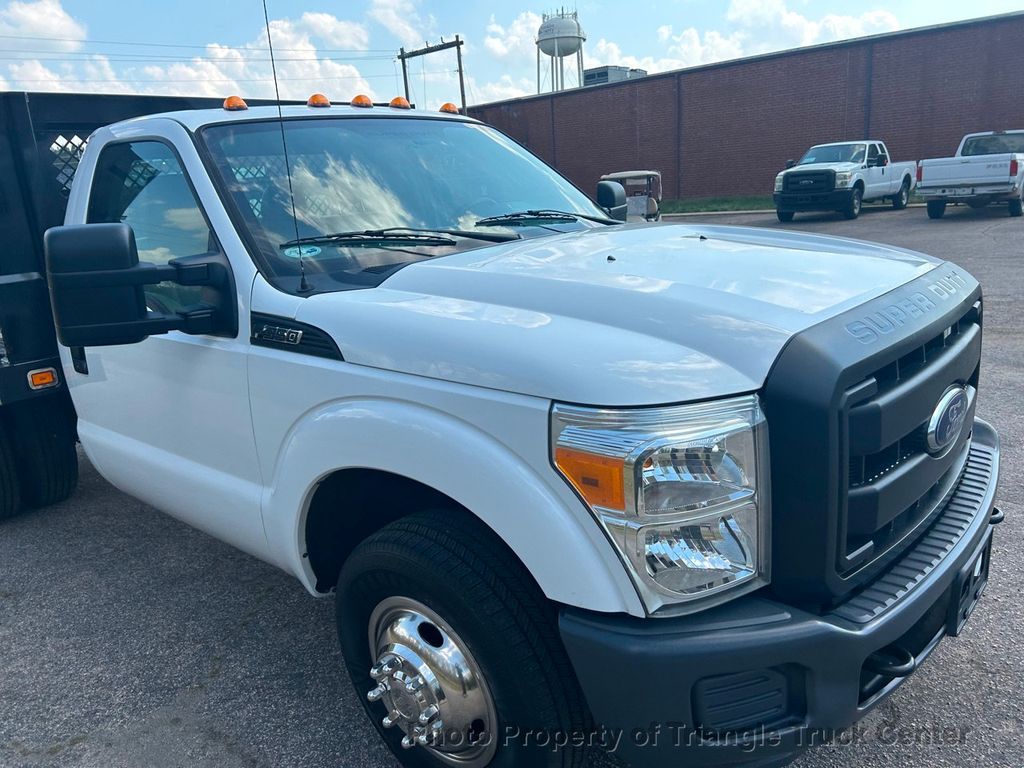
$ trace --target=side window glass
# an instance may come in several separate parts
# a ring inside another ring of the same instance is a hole
[[[868,158],[869,163],[877,160],[879,153],[878,145],[874,144],[869,145]]]
[[[153,140],[107,145],[99,157],[89,202],[87,221],[91,223],[126,223],[132,227],[137,243],[140,261],[163,265],[176,258],[199,255],[218,250],[216,241],[205,219],[182,167],[173,151],[165,144]],[[180,286],[169,282],[146,287],[147,304],[152,311],[173,312],[201,301],[202,288],[198,286]]]

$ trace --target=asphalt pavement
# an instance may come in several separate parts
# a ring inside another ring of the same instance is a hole
[[[332,601],[312,599],[295,580],[194,530],[117,491],[98,476],[83,457],[81,486],[68,502],[0,524],[0,766],[127,768],[397,766],[378,740],[344,674],[334,632]],[[986,289],[984,359],[978,414],[995,424],[1004,441],[1000,503],[1008,517],[997,532],[990,587],[961,637],[944,641],[925,666],[855,730],[799,759],[798,768],[892,768],[896,766],[1019,766],[1024,764],[1024,610],[1024,528],[1021,492],[1024,391],[1024,270],[1024,219],[1007,218],[1005,208],[977,211],[953,208],[942,221],[930,221],[919,207],[900,212],[868,206],[859,220],[849,222],[832,215],[799,215],[789,228],[893,243],[952,260],[979,277]],[[780,227],[772,213],[684,218],[681,222]]]

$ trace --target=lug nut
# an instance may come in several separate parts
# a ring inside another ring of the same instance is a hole
[[[382,683],[367,693],[367,699],[371,702],[376,702],[381,699],[384,693],[386,693],[388,689],[386,685]]]
[[[405,735],[401,741],[401,746],[405,749],[409,749],[413,748],[416,744],[415,740],[409,735]]]
[[[439,714],[439,710],[437,706],[432,704],[423,710],[419,716],[418,720],[420,724],[425,725],[429,724]]]
[[[400,715],[396,712],[392,711],[386,716],[382,720],[382,724],[385,728],[389,728],[395,725],[398,720],[400,719]]]
[[[418,676],[406,682],[405,687],[408,693],[415,693],[424,687],[425,683],[421,676]]]

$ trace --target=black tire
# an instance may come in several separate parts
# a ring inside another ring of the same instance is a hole
[[[892,200],[892,207],[896,210],[902,210],[906,208],[909,201],[910,193],[910,183],[909,179],[904,179],[899,192]]]
[[[863,191],[860,186],[856,186],[851,193],[849,201],[846,207],[841,211],[845,219],[852,220],[858,218],[862,207]]]
[[[795,215],[794,211],[777,210],[777,217],[780,222],[784,223],[788,223],[793,221]]]
[[[17,449],[17,462],[20,475],[22,500],[29,509],[45,507],[67,499],[74,492],[78,479],[78,466],[75,433],[69,405],[61,397],[45,397],[19,403],[11,409],[12,436]]]
[[[487,765],[504,768],[527,765],[542,768],[580,768],[586,759],[586,750],[577,746],[555,751],[506,737],[509,727],[545,732],[585,732],[590,720],[578,683],[557,631],[557,612],[510,550],[480,520],[460,510],[432,510],[411,515],[386,526],[359,545],[348,558],[339,577],[336,594],[338,631],[348,673],[371,720],[402,766],[436,768],[445,764],[426,747],[401,748],[402,731],[399,727],[385,728],[381,721],[388,714],[382,701],[370,703],[365,695],[378,684],[369,674],[374,663],[369,646],[370,623],[374,610],[389,598],[409,598],[434,611],[463,641],[481,669],[495,706],[497,748]]]
[[[1014,217],[1020,217],[1024,212],[1024,199],[1018,198],[1009,201],[1008,207],[1009,211],[1009,216]]]
[[[21,509],[21,500],[20,487],[15,456],[8,434],[7,424],[0,423],[0,521],[15,516]]]
[[[927,202],[927,214],[930,219],[940,219],[944,215],[946,207],[946,202],[941,200],[932,200]]]

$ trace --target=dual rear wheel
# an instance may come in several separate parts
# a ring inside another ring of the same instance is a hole
[[[62,501],[72,494],[77,484],[78,468],[73,414],[68,403],[60,397],[42,397],[6,406],[0,418],[0,520],[12,517],[23,510],[45,507]]]

